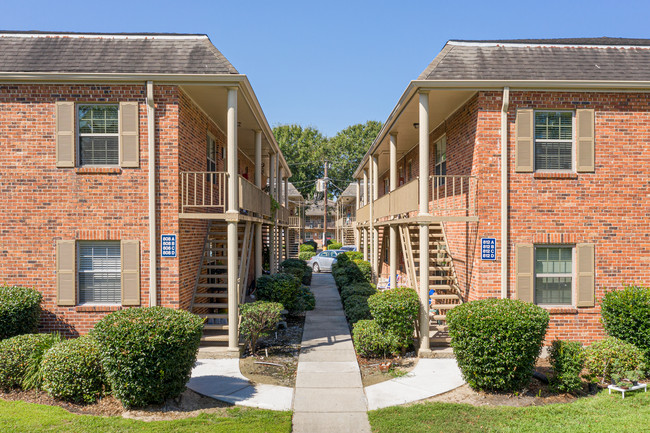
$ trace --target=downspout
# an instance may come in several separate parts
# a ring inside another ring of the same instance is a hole
[[[507,298],[508,296],[508,196],[508,124],[507,120],[509,104],[509,87],[504,87],[502,99],[501,120],[501,298]]]
[[[146,85],[147,91],[147,121],[148,131],[147,135],[148,141],[148,172],[149,224],[149,245],[150,249],[149,262],[149,306],[157,306],[157,244],[156,227],[157,223],[156,216],[156,165],[155,142],[155,112],[153,86],[153,81],[147,81]]]

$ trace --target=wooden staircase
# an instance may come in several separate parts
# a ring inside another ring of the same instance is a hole
[[[342,237],[341,242],[345,245],[355,245],[355,237],[354,228],[345,227],[341,229],[342,233]]]
[[[301,240],[300,237],[300,228],[289,228],[288,231],[289,253],[289,258],[294,258],[294,259],[298,258],[299,252],[299,248]]]
[[[204,326],[204,332],[201,340],[203,345],[227,345],[228,339],[228,289],[227,256],[228,251],[227,236],[227,223],[219,221],[210,221],[208,227],[203,249],[190,311],[206,319]],[[238,266],[239,270],[238,279],[238,303],[244,298],[247,285],[249,263],[250,265],[253,236],[252,223],[238,224]]]
[[[430,308],[429,312],[430,324],[430,341],[432,346],[447,346],[450,340],[447,331],[446,318],[447,312],[463,302],[452,258],[447,247],[447,241],[444,228],[440,222],[429,225],[429,276]],[[411,285],[417,290],[419,286],[420,253],[419,255],[420,243],[419,226],[400,226],[400,235],[403,247],[404,260]]]

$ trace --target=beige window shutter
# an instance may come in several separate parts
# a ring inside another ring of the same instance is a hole
[[[576,156],[576,172],[595,172],[595,113],[593,109],[578,109],[576,112],[576,141],[577,145]]]
[[[534,111],[531,109],[518,109],[516,115],[515,133],[516,135],[515,163],[515,172],[534,172]]]
[[[57,305],[64,306],[72,306],[76,305],[76,242],[73,240],[57,240],[56,245],[56,271],[57,293]]]
[[[576,270],[577,280],[576,284],[577,288],[577,307],[595,307],[595,244],[577,244],[576,249],[576,256],[577,268]]]
[[[121,243],[121,281],[122,305],[127,306],[136,306],[140,305],[140,242],[136,240],[123,240]]]
[[[517,298],[526,302],[534,302],[534,244],[516,244],[516,288]]]
[[[139,167],[139,104],[136,102],[121,102],[119,105],[120,155],[120,167]]]
[[[75,167],[75,106],[74,102],[56,101],[55,115],[56,135],[56,167]]]

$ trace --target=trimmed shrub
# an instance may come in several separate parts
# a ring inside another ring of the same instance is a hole
[[[301,305],[301,310],[310,311],[315,308],[316,301],[314,296],[309,287],[305,286],[301,286],[300,301]]]
[[[348,286],[344,287],[341,291],[341,299],[345,302],[348,297],[355,295],[361,295],[367,297],[374,295],[377,291],[373,284],[362,282],[360,283],[354,283]]]
[[[102,367],[113,394],[117,398],[127,407],[134,407],[163,402],[167,399],[179,396],[184,390],[195,362],[203,329],[203,319],[186,311],[160,307],[148,307],[146,308],[130,308],[114,312],[106,316],[95,325],[93,335],[99,343]]]
[[[344,308],[346,316],[350,324],[353,325],[360,320],[368,320],[372,318],[368,304],[368,296],[360,295],[350,295],[344,302]]]
[[[585,366],[591,374],[605,381],[610,381],[615,374],[623,375],[629,371],[642,370],[645,368],[644,357],[642,351],[632,344],[625,342],[614,337],[609,337],[594,343],[585,349]]]
[[[312,274],[312,269],[308,266],[304,260],[298,259],[287,259],[280,264],[283,273],[289,273],[295,276],[303,283],[301,284],[309,285],[311,284]]]
[[[302,284],[305,285],[310,286],[312,281],[312,279],[313,271],[311,267],[307,266],[302,279]]]
[[[372,281],[372,270],[370,262],[362,260],[358,260],[356,259],[352,261],[357,268],[361,274],[362,277],[365,281],[370,282]]]
[[[299,252],[298,258],[301,260],[303,260],[307,261],[317,254],[313,251],[307,251],[305,252]]]
[[[307,241],[300,245],[299,250],[301,252],[315,252],[317,248],[318,247],[316,242],[312,240],[311,241]]]
[[[397,338],[397,343],[403,351],[412,343],[415,326],[415,321],[417,320],[420,306],[418,295],[416,291],[410,288],[399,287],[397,288],[378,292],[368,298],[368,303],[372,316],[382,330],[391,333]]]
[[[34,289],[15,286],[10,286],[2,285],[0,288],[0,340],[23,334],[36,333],[38,329],[39,319],[40,319],[42,295]]]
[[[363,260],[363,252],[350,251],[346,251],[341,253],[337,255],[337,262],[334,266],[340,265],[338,266],[344,265],[348,262],[355,260]]]
[[[30,359],[36,347],[42,342],[52,338],[47,334],[23,334],[11,338],[0,341],[0,388],[4,389],[19,388],[25,378]]]
[[[354,324],[353,331],[353,343],[358,354],[364,357],[385,357],[399,352],[399,345],[396,339],[393,335],[382,330],[375,320],[360,320]]]
[[[42,363],[43,358],[48,351],[53,347],[61,343],[62,337],[57,333],[52,334],[42,334],[47,336],[41,339],[35,343],[32,349],[32,352],[27,361],[27,366],[25,375],[22,382],[22,389],[41,389],[42,379],[43,378]]]
[[[270,275],[265,275],[257,279],[256,283],[258,300],[281,303],[285,309],[292,311],[303,311],[304,309],[301,299],[302,294],[300,281],[293,275],[281,273]]]
[[[458,364],[467,383],[474,389],[493,391],[513,391],[527,385],[532,376],[534,366],[542,348],[542,344],[549,322],[549,313],[542,308],[533,304],[511,299],[486,299],[466,303],[454,308],[447,313],[447,320],[452,347]]]
[[[646,353],[646,358],[650,361],[650,288],[638,286],[626,286],[621,290],[612,291],[605,293],[601,305],[602,322],[607,334],[634,345]]]
[[[271,302],[257,301],[255,302],[240,305],[241,320],[239,329],[241,334],[244,338],[248,345],[250,353],[254,355],[256,351],[259,338],[270,335],[268,334],[276,328],[282,317],[281,313],[284,308],[282,304]]]
[[[93,337],[83,336],[78,338],[65,341],[51,348],[44,356],[42,361],[43,389],[53,397],[75,403],[93,403],[104,394],[105,382],[101,366],[99,345]]]
[[[550,352],[550,363],[553,370],[553,375],[550,380],[550,386],[553,391],[558,392],[573,392],[582,388],[582,382],[580,375],[585,363],[585,354],[581,343],[571,341],[553,340]]]
[[[327,249],[330,250],[335,250],[339,249],[343,246],[342,243],[335,241],[333,241],[327,245]]]

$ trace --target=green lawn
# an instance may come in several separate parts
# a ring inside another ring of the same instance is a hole
[[[249,433],[276,432],[289,433],[291,429],[291,413],[249,409],[232,408],[226,411],[227,415],[202,414],[198,417],[172,421],[145,422],[125,419],[118,417],[103,417],[71,414],[62,408],[15,401],[0,401],[0,432],[24,432],[37,433],[41,432],[90,433],[168,432],[181,433],[187,432],[198,433],[208,432],[213,433],[228,432]]]
[[[640,432],[650,430],[650,393],[637,392],[627,394],[624,401],[619,393],[610,395],[605,391],[592,398],[583,398],[573,403],[521,408],[501,407],[476,407],[464,404],[434,403],[419,404],[407,407],[395,407],[369,412],[370,421],[373,431],[378,433],[457,432],[543,432],[548,433],[573,432]]]

